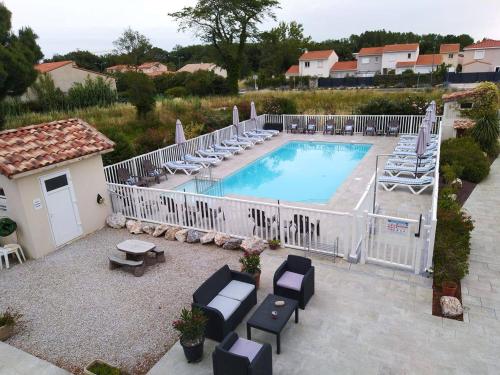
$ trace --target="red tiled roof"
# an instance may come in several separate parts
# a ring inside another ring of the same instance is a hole
[[[361,49],[358,54],[360,56],[378,55],[382,55],[384,47],[364,47],[366,48],[361,48]]]
[[[144,62],[143,64],[139,65],[138,69],[143,68],[148,68],[153,67],[162,63],[158,62]]]
[[[341,61],[337,62],[332,66],[331,71],[345,71],[356,70],[357,68],[357,61],[355,60],[351,61]]]
[[[452,44],[441,44],[440,47],[440,51],[439,51],[441,54],[446,53],[456,53],[460,51],[460,44],[458,43],[454,43]]]
[[[420,66],[429,65],[439,65],[441,64],[443,60],[441,55],[439,54],[422,54],[418,56],[416,63],[416,65]]]
[[[299,74],[299,65],[292,65],[286,72],[286,74]]]
[[[53,62],[37,64],[34,68],[41,73],[46,73],[64,66],[69,64],[73,64],[73,61],[61,61],[57,62]]]
[[[475,126],[475,121],[474,121],[470,119],[458,119],[454,121],[453,127],[456,129],[469,129]]]
[[[87,123],[80,119],[69,119],[28,126],[16,129],[7,130],[0,132],[0,173],[10,178],[15,175],[35,170],[58,163],[93,154],[113,150],[114,143]]]
[[[464,91],[459,91],[448,94],[443,95],[442,98],[444,102],[455,101],[465,97],[474,96],[475,94],[475,90],[462,90]]]
[[[415,51],[419,48],[419,44],[417,43],[411,43],[407,44],[399,44],[385,45],[383,48],[383,52],[398,52]]]
[[[335,52],[334,50],[323,50],[319,51],[310,51],[303,53],[303,55],[298,59],[301,60],[322,60],[327,59],[329,58],[331,54]]]
[[[474,49],[493,48],[500,48],[500,40],[498,40],[486,39],[482,41],[468,46],[464,48],[464,50],[469,49]]]
[[[413,67],[415,66],[416,62],[417,61],[406,61],[402,62],[397,62],[396,64],[396,68]]]

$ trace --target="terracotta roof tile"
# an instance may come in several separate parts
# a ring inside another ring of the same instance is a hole
[[[331,71],[346,71],[357,70],[357,61],[355,60],[351,61],[341,61],[337,62],[332,66]]]
[[[462,90],[464,91],[459,91],[448,94],[443,95],[442,98],[444,102],[455,101],[466,97],[473,96],[476,94],[475,90]]]
[[[458,119],[454,121],[453,127],[456,129],[469,129],[475,126],[475,121],[474,121],[470,119]]]
[[[87,123],[79,119],[68,119],[59,121],[28,126],[16,129],[7,130],[0,132],[0,173],[10,178],[15,175],[73,159],[105,151],[112,151],[114,143]]]
[[[396,68],[402,68],[407,67],[412,68],[416,65],[416,61],[405,61],[403,62],[397,62],[396,64]]]
[[[432,65],[439,65],[441,64],[443,60],[441,55],[439,54],[422,54],[418,56],[416,63],[417,66]]]
[[[419,44],[417,43],[410,43],[406,44],[399,44],[385,45],[383,48],[383,52],[406,52],[415,51],[419,48]]]
[[[41,73],[46,73],[59,68],[66,65],[71,64],[73,64],[73,61],[58,61],[60,62],[55,62],[43,63],[35,65],[34,68]]]
[[[328,59],[331,54],[336,52],[333,50],[323,50],[319,51],[309,51],[304,53],[300,56],[299,60],[321,60]]]
[[[500,40],[498,40],[486,39],[482,41],[468,46],[464,48],[464,50],[469,49],[474,49],[493,48],[500,48]]]
[[[299,74],[299,65],[292,65],[286,72],[286,74]]]
[[[358,55],[361,56],[378,55],[382,55],[384,47],[364,47],[366,48],[361,48]]]
[[[441,44],[440,47],[440,52],[441,54],[446,53],[456,53],[460,51],[460,44],[458,43],[455,43],[451,44]]]

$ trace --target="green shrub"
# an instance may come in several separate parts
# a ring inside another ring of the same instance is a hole
[[[73,108],[83,108],[93,106],[109,106],[117,101],[116,91],[112,88],[110,83],[105,81],[101,76],[96,79],[87,78],[84,83],[77,83],[70,88],[67,95],[68,104]]]
[[[273,114],[297,114],[297,109],[295,101],[293,99],[284,97],[270,97],[265,99],[262,105],[262,113]]]
[[[395,99],[391,99],[380,97],[372,99],[358,106],[355,112],[362,115],[424,115],[428,104],[426,97],[418,95],[409,95],[402,98]]]
[[[185,87],[180,86],[176,86],[166,90],[165,93],[166,96],[169,97],[177,98],[184,97],[188,96],[188,92]]]
[[[454,168],[455,172],[459,178],[472,182],[478,183],[488,176],[490,168],[488,160],[479,146],[472,138],[466,137],[446,140],[441,146],[441,165],[448,165]]]
[[[5,217],[1,218],[0,219],[0,237],[4,237],[8,236],[16,231],[17,227],[17,225],[14,221],[9,218]]]
[[[103,161],[104,165],[108,165],[116,163],[130,158],[134,156],[134,150],[131,143],[124,134],[120,128],[114,127],[104,127],[99,130],[115,143],[114,152],[103,154]]]
[[[155,105],[155,87],[151,79],[145,74],[137,72],[128,72],[123,75],[124,84],[126,88],[125,95],[129,102],[136,107],[138,117],[143,117],[154,109]]]

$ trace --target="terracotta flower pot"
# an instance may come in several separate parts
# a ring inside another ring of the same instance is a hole
[[[4,341],[11,337],[13,335],[14,331],[14,325],[4,325],[0,327],[0,341]]]
[[[278,244],[269,244],[269,248],[272,250],[274,250],[278,249],[280,245]]]
[[[448,296],[455,297],[457,290],[458,284],[452,281],[444,281],[442,284],[442,292],[443,296]]]

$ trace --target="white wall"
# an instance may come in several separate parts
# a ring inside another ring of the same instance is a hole
[[[396,63],[399,62],[412,61],[416,61],[418,57],[419,52],[418,49],[416,51],[408,52],[409,51],[401,52],[384,52],[382,56],[382,69],[396,69]],[[410,55],[410,57],[407,56]]]
[[[336,53],[332,52],[328,59],[318,60],[305,60],[299,61],[299,76],[324,77],[330,77],[330,70],[334,63],[338,61],[338,57]],[[309,63],[309,67],[306,67],[306,63]]]

